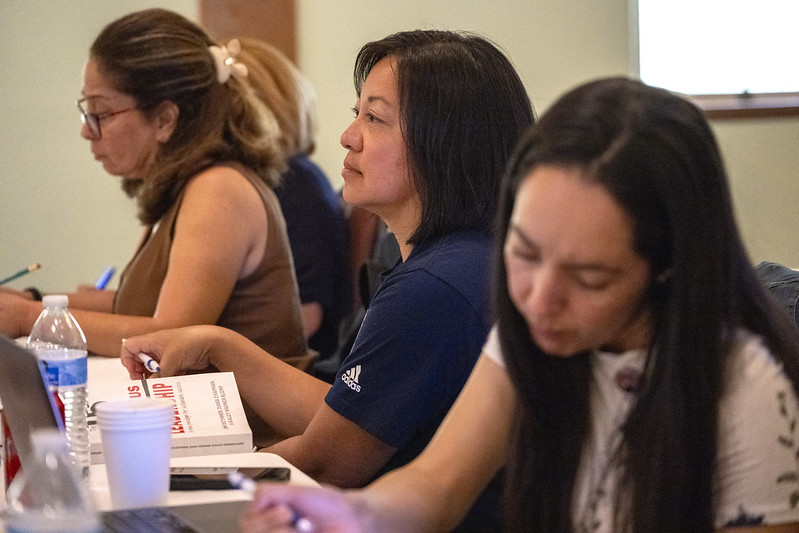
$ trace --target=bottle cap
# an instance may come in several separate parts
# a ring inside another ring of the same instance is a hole
[[[42,304],[44,308],[64,308],[68,306],[68,296],[64,294],[53,294],[51,295],[47,295],[42,298]]]

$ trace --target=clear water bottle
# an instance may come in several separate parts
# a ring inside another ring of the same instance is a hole
[[[27,348],[33,351],[45,365],[47,378],[51,390],[58,394],[59,408],[63,405],[64,422],[70,455],[82,478],[88,478],[90,461],[87,417],[87,352],[85,335],[67,307],[68,299],[67,295],[48,295],[43,298],[43,310],[33,326],[27,341]]]
[[[64,436],[58,429],[42,428],[33,432],[31,436],[34,460],[32,464],[21,471],[8,488],[4,518],[6,531],[10,533],[43,533],[47,532],[92,533],[100,531],[100,522],[83,483],[78,479],[68,452],[67,442]]]

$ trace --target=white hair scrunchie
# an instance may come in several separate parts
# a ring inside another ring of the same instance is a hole
[[[225,84],[232,75],[238,77],[245,77],[249,74],[246,65],[240,63],[235,60],[235,56],[240,52],[240,44],[238,39],[232,39],[225,45],[220,47],[213,45],[208,47],[211,54],[214,59],[217,76],[217,81],[221,84]]]

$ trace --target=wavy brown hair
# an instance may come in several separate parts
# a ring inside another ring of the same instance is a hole
[[[248,81],[233,76],[224,84],[218,84],[214,60],[207,47],[215,44],[201,28],[180,15],[164,9],[150,9],[129,14],[107,25],[98,36],[90,48],[90,56],[95,60],[102,75],[106,76],[117,90],[136,99],[138,108],[146,113],[154,113],[158,105],[168,100],[179,107],[178,123],[169,141],[162,145],[151,167],[141,179],[123,180],[123,187],[128,194],[137,198],[139,205],[139,219],[146,224],[154,224],[166,212],[191,178],[198,172],[218,162],[238,162],[254,171],[271,187],[278,183],[285,161],[285,155],[279,147],[277,124],[271,112],[254,93]]]

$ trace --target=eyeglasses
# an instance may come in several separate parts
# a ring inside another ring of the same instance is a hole
[[[93,137],[99,140],[102,136],[100,126],[100,122],[104,119],[120,114],[135,110],[139,107],[136,106],[116,111],[111,111],[97,114],[93,113],[88,113],[83,107],[83,103],[88,99],[86,98],[77,100],[76,104],[81,116],[81,122],[89,127]]]

